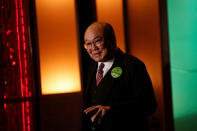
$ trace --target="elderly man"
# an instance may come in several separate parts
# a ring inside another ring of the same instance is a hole
[[[90,65],[88,74],[87,83],[85,87],[84,93],[83,128],[86,131],[92,130],[101,131],[146,131],[148,130],[146,117],[155,111],[156,107],[156,102],[152,85],[151,81],[145,67],[144,63],[135,57],[125,54],[117,47],[115,35],[112,27],[110,24],[102,22],[93,22],[87,29],[85,33],[84,38],[85,43],[84,45],[89,55],[95,62]]]

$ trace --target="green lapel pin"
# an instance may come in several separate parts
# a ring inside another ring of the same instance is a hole
[[[122,72],[122,68],[120,67],[114,67],[111,72],[111,76],[114,78],[117,78],[121,76]]]

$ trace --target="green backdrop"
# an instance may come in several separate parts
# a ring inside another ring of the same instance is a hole
[[[171,67],[172,89],[172,93],[173,111],[174,117],[175,131],[197,131],[197,0],[167,0],[168,21],[169,35],[170,59]]]

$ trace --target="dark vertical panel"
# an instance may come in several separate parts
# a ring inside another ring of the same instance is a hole
[[[160,0],[159,2],[160,20],[161,36],[162,60],[162,68],[163,80],[163,84],[164,88],[163,89],[164,98],[165,102],[164,100],[165,122],[165,130],[168,131],[173,131],[174,129],[173,115],[172,108],[172,100],[171,83],[170,66],[169,49],[169,44],[168,31],[168,27],[167,10],[167,5],[166,0]]]
[[[76,16],[77,23],[76,27],[77,25],[78,42],[80,62],[81,80],[82,93],[84,92],[86,83],[85,84],[87,73],[89,71],[87,71],[89,63],[92,61],[87,52],[83,46],[84,42],[84,34],[87,27],[93,22],[97,20],[96,11],[96,9],[95,0],[84,0],[86,1],[79,0],[75,0]]]
[[[128,16],[127,12],[128,14],[127,4],[127,0],[123,0],[123,12],[124,26],[125,41],[125,43],[126,53],[129,54],[130,54],[130,45],[129,42],[130,44],[129,37],[129,27],[128,20]]]
[[[84,42],[84,33],[87,27],[93,22],[97,20],[96,11],[96,9],[95,0],[84,0],[86,1],[79,0],[75,0],[76,7],[77,19],[76,17],[77,23],[78,39],[80,55],[81,71],[82,89],[86,88],[83,86],[87,84],[84,83],[87,73],[87,67],[91,60],[89,56],[83,46]]]
[[[35,129],[38,131],[40,131],[40,104],[41,88],[40,71],[40,67],[39,52],[38,43],[37,26],[36,9],[35,4],[35,0],[29,0],[29,10],[30,26],[30,31],[29,35],[30,35],[31,46],[33,66],[34,76],[33,76],[35,81],[35,85],[33,101],[33,108],[35,112],[34,113]]]

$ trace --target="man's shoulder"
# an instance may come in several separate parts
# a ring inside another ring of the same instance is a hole
[[[123,62],[121,63],[124,63],[128,65],[132,65],[141,66],[139,65],[143,66],[144,65],[143,61],[138,58],[138,57],[128,54],[123,53],[120,49],[119,56],[119,58],[117,59],[121,59],[119,60]]]
[[[123,69],[127,71],[127,74],[139,74],[139,72],[146,72],[146,67],[143,61],[138,58],[138,57],[131,55],[123,53],[121,53],[121,55],[119,57],[119,63],[122,67]]]

